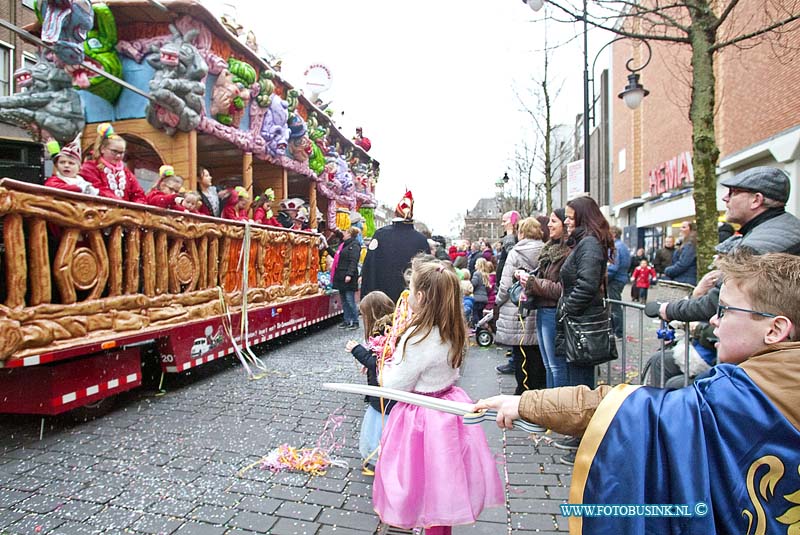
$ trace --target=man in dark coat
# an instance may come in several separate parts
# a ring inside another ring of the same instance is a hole
[[[663,274],[665,269],[671,265],[673,256],[675,251],[674,244],[674,238],[671,236],[667,236],[664,241],[664,247],[657,251],[654,259],[653,266],[659,276]]]
[[[383,291],[395,302],[406,287],[404,274],[410,263],[411,259],[419,253],[429,252],[428,239],[413,227],[413,198],[411,192],[407,191],[395,209],[396,216],[391,224],[377,230],[370,241],[362,269],[361,297],[375,290]]]

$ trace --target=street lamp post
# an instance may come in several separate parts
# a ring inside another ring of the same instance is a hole
[[[510,179],[506,171],[503,176],[495,181],[495,186],[497,189],[498,202],[498,206],[500,211],[504,211],[504,204],[505,196],[504,189],[505,191],[505,186],[509,181]]]
[[[584,62],[583,81],[583,126],[584,190],[588,195],[590,192],[590,153],[589,128],[590,106],[590,79],[588,67],[588,0],[583,0],[583,7],[581,19],[583,23],[583,58]],[[635,69],[631,67],[632,58],[627,61],[626,67],[631,73],[628,77],[628,85],[618,96],[623,99],[628,109],[636,109],[640,104],[642,99],[650,93],[640,84],[638,71],[642,70],[650,61],[651,53],[650,45],[646,41],[641,40],[646,45],[650,55],[644,65]],[[545,0],[523,0],[534,12],[539,11],[543,6]],[[601,51],[611,44],[627,37],[619,37],[602,46],[593,62],[592,75],[594,71],[594,64]]]

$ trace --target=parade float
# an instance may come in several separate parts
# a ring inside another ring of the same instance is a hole
[[[9,178],[0,179],[0,220],[2,228],[0,319],[0,413],[58,414],[141,385],[144,354],[157,355],[163,373],[178,373],[225,356],[249,352],[249,347],[334,317],[342,311],[339,296],[319,285],[320,250],[318,234],[197,215],[22,183]],[[98,123],[110,122],[127,143],[127,164],[145,186],[162,164],[172,165],[188,190],[196,190],[198,168],[203,167],[226,186],[240,186],[256,195],[271,187],[276,199],[304,199],[313,230],[320,212],[330,228],[349,226],[349,214],[358,209],[369,224],[379,166],[362,147],[344,136],[328,118],[200,3],[182,0],[112,0],[105,2],[50,0],[36,5],[41,24],[19,31],[41,47],[39,61],[32,69],[16,71],[19,93],[0,99],[0,120],[23,125],[48,146],[66,144],[78,138],[85,152],[93,143]]]

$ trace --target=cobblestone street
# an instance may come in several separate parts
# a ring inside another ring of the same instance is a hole
[[[167,377],[164,396],[146,387],[121,396],[103,417],[79,423],[74,414],[44,419],[42,440],[38,440],[43,423],[39,417],[0,416],[0,534],[56,534],[121,533],[207,535],[258,533],[336,535],[373,534],[380,522],[371,505],[371,478],[361,474],[358,450],[358,431],[364,407],[361,397],[320,390],[322,381],[364,382],[354,359],[343,350],[346,340],[361,331],[343,332],[332,325],[300,333],[280,343],[259,347],[270,374],[261,380],[249,381],[234,358],[205,365],[182,375]],[[559,515],[559,506],[568,496],[571,468],[557,462],[562,451],[550,445],[551,436],[533,437],[517,432],[505,434],[492,423],[482,424],[498,459],[498,470],[507,484],[507,509],[487,510],[476,525],[456,527],[456,534],[485,534],[566,532],[566,520]],[[330,414],[344,414],[345,419],[335,435],[346,443],[334,456],[347,461],[348,468],[332,468],[321,478],[295,473],[274,473],[256,467],[238,475],[275,447],[285,443],[297,447],[314,446]],[[502,349],[472,346],[460,385],[475,399],[513,390],[513,377],[496,375],[494,367],[504,361]],[[632,318],[628,329],[639,329]]]

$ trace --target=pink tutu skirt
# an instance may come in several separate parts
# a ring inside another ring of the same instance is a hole
[[[480,425],[465,425],[459,416],[398,402],[393,409],[381,439],[381,455],[376,467],[373,489],[373,507],[384,523],[401,528],[460,525],[474,523],[484,508],[505,505],[504,487],[499,476],[496,462]],[[442,391],[427,395],[448,400],[473,403],[460,387],[452,386]]]

